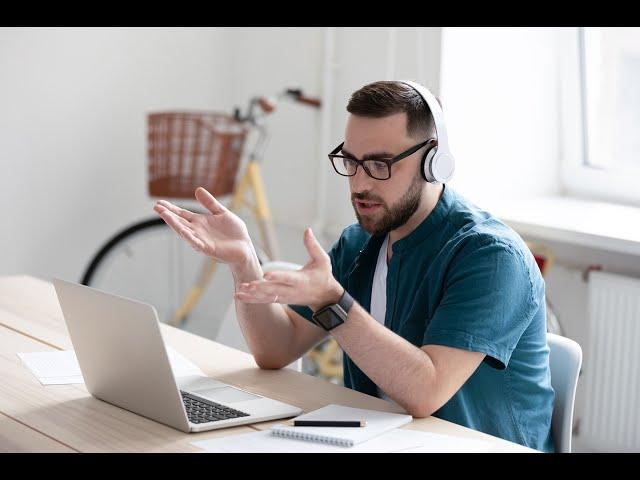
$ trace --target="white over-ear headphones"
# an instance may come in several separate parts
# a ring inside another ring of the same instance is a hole
[[[437,136],[437,145],[429,148],[423,157],[421,165],[423,178],[430,183],[444,183],[448,181],[452,178],[455,167],[455,161],[449,149],[447,133],[442,110],[437,100],[427,88],[419,84],[412,81],[400,81],[412,88],[420,95],[427,105],[433,117]]]

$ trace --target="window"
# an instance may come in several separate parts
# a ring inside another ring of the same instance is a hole
[[[566,164],[563,173],[563,183],[568,193],[640,205],[640,28],[583,28],[577,29],[563,40],[575,44],[564,50],[567,56],[561,56],[561,69],[564,73],[563,101],[565,106],[563,124],[565,128],[563,151]]]
[[[586,111],[586,128],[587,152],[585,160],[590,166],[607,169],[640,170],[640,28],[582,28],[580,33],[583,61],[582,78]]]

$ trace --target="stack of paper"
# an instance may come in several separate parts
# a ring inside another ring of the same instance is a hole
[[[73,350],[67,351],[38,352],[28,353],[17,353],[17,355],[43,385],[62,384],[80,384],[84,382],[76,356]]]
[[[342,447],[313,442],[283,438],[272,435],[269,430],[244,434],[239,434],[206,440],[191,442],[194,446],[202,449],[207,453],[443,453],[454,452],[458,453],[469,452],[477,453],[488,452],[490,448],[489,442],[452,436],[398,428],[351,447]]]
[[[295,418],[295,420],[333,421],[346,420],[366,421],[365,427],[298,427],[278,424],[265,431],[230,436],[194,442],[191,443],[207,452],[228,453],[278,453],[282,452],[299,453],[382,453],[427,452],[487,452],[491,446],[488,442],[399,428],[413,420],[410,415],[356,408],[333,404],[318,409]]]
[[[64,384],[82,384],[84,381],[74,350],[66,351],[37,352],[29,353],[16,353],[22,361],[43,385]],[[198,375],[204,375],[204,372],[192,362],[172,348],[167,346],[167,351],[170,363],[175,376]]]

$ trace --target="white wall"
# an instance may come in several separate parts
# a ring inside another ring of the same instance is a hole
[[[227,49],[229,33],[226,29],[176,28],[2,28],[0,32],[0,201],[4,211],[0,237],[0,274],[30,274],[78,280],[90,257],[107,237],[131,221],[152,214],[152,202],[146,194],[146,111],[168,108],[229,108],[230,83],[228,77],[229,53]]]
[[[290,87],[300,88],[309,96],[320,97],[322,93],[322,68],[324,37],[324,28],[230,28],[231,69],[227,77],[234,101],[244,107],[251,97],[259,95],[272,96]],[[262,170],[263,178],[274,220],[279,223],[299,226],[311,221],[315,213],[314,201],[317,193],[315,187],[321,123],[321,110],[283,99],[278,105],[276,111],[267,118],[271,137],[266,151]]]
[[[457,161],[457,170],[452,186],[471,199],[481,204],[483,199],[505,199],[530,195],[560,193],[559,176],[560,154],[559,136],[560,117],[557,28],[444,28],[443,32],[442,71],[442,98],[452,151]]]

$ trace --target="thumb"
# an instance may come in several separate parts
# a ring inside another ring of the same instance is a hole
[[[314,260],[324,260],[327,254],[317,240],[309,226],[304,233],[304,244],[310,256]]]
[[[226,209],[214,196],[203,187],[198,187],[195,192],[195,197],[200,203],[202,205],[213,214],[223,213]]]

